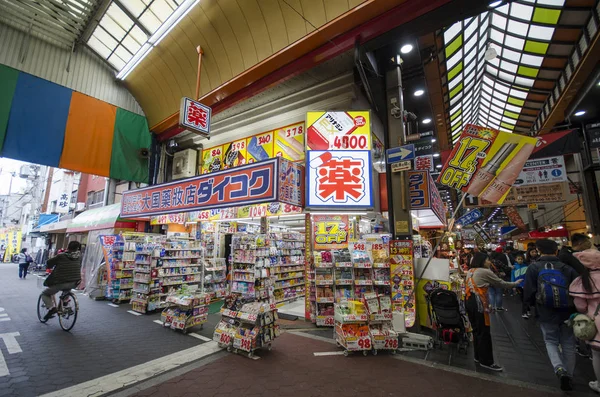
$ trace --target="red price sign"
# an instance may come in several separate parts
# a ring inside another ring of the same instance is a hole
[[[354,120],[355,126],[360,127],[366,125],[366,121],[365,117],[361,116],[358,116],[354,118]]]
[[[353,250],[358,251],[365,251],[365,244],[363,243],[354,243],[353,246]]]
[[[286,137],[291,137],[298,136],[303,134],[303,126],[296,126],[298,127],[289,128],[285,129]]]
[[[398,346],[398,341],[395,337],[394,339],[386,339],[385,342],[385,348],[388,349],[396,349]]]
[[[230,335],[229,335],[225,333],[221,333],[219,342],[223,344],[229,344],[231,339]]]
[[[334,324],[334,318],[332,317],[327,317],[324,322],[326,326],[333,326]]]
[[[241,339],[241,349],[249,351],[251,348],[251,340],[249,339]]]
[[[372,250],[382,250],[384,249],[383,244],[379,243],[375,243],[373,244],[372,245]]]
[[[334,139],[333,145],[335,149],[341,149],[339,150],[348,149],[368,149],[368,141],[366,135],[344,135],[342,136],[336,136]]]
[[[261,146],[268,144],[271,142],[271,135],[269,134],[270,135],[258,136],[258,145]]]
[[[358,340],[358,346],[362,349],[363,349],[367,350],[371,348],[371,340],[368,338],[362,338]]]
[[[215,148],[217,149],[213,149],[211,152],[212,157],[217,157],[221,155],[221,149],[219,148]]]
[[[266,216],[267,209],[266,205],[256,205],[250,207],[249,216],[252,217],[262,217]]]

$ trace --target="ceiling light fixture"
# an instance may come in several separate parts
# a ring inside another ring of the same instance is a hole
[[[419,89],[414,92],[414,96],[417,96],[418,97],[423,95],[424,94],[424,90],[420,89]]]
[[[440,164],[436,165],[436,168],[442,168],[442,166],[443,165]]]
[[[430,118],[426,118],[422,120],[423,125],[424,124],[428,124],[431,123],[431,119]]]
[[[432,143],[435,143],[436,141],[435,137],[434,139],[433,137],[431,140]]]
[[[435,153],[434,152],[433,157],[438,157],[441,155],[439,153]]]
[[[406,44],[402,46],[400,50],[402,54],[406,54],[410,53],[413,49],[413,46],[410,44]]]
[[[576,112],[575,111],[574,116],[581,116],[585,114],[587,112],[584,110],[580,110]]]

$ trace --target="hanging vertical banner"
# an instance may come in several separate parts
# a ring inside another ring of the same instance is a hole
[[[347,112],[339,111],[315,112],[307,112],[306,121],[307,128],[305,141],[306,145],[306,150],[371,150],[371,142],[370,111],[349,111]]]
[[[503,211],[509,219],[513,224],[513,225],[522,230],[528,230],[525,224],[516,207],[504,207]]]
[[[312,220],[313,230],[314,249],[319,250],[339,249],[348,248],[349,240],[349,235],[348,231],[349,225],[349,218],[345,215],[314,215]]]
[[[413,292],[414,286],[413,240],[391,240],[389,243],[390,265],[390,272],[392,291],[392,305],[393,311],[400,311],[405,313],[405,324],[407,328],[413,326],[415,322],[416,312],[415,296]]]
[[[464,130],[443,167],[438,180],[440,184],[465,192],[493,203],[501,204],[521,171],[523,166],[533,151],[538,139],[468,124]]]
[[[492,242],[492,240],[488,233],[487,233],[483,227],[481,227],[478,223],[474,223],[476,224],[473,224],[473,227],[476,232],[486,244],[488,244]]]
[[[182,97],[180,105],[180,114],[179,125],[186,129],[206,137],[210,136],[211,115],[212,111],[210,107],[206,106],[199,102],[187,97]]]
[[[275,141],[274,150],[274,155],[280,157],[293,161],[301,161],[305,159],[304,141],[305,135],[305,131],[304,122],[302,122],[274,130],[274,137]]]
[[[373,207],[372,190],[372,173],[370,151],[307,151],[307,185],[306,192],[307,198],[306,203],[307,207],[352,208],[369,208]]]
[[[107,272],[107,278],[109,282],[109,285],[111,285],[110,281],[114,280],[115,276],[110,270],[115,268],[114,263],[115,258],[114,256],[116,251],[112,248],[116,245],[123,242],[123,239],[121,235],[100,235],[99,239],[106,265]],[[106,288],[105,292],[107,298],[113,297],[112,296],[111,288]]]
[[[73,187],[74,172],[64,172],[61,182],[61,188],[57,202],[56,211],[58,213],[68,213],[70,208],[70,204]]]

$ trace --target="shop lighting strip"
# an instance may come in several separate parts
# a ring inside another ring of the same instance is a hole
[[[177,24],[198,4],[200,0],[188,0],[176,10],[169,17],[148,40],[117,75],[116,78],[124,81],[126,78],[152,50],[156,46],[160,43]]]

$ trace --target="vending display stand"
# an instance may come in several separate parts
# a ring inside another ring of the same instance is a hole
[[[208,313],[208,305],[210,302],[210,297],[203,293],[197,291],[197,286],[182,286],[179,292],[170,294],[166,297],[166,305],[161,314],[161,319],[164,326],[176,330],[181,330],[185,335],[190,328],[198,326],[202,329],[202,324],[207,321]]]
[[[368,351],[372,349],[372,345],[368,322],[368,316],[364,303],[357,301],[349,301],[344,304],[335,304],[335,312],[334,316],[335,324],[335,335],[336,345],[340,346],[344,348],[344,355],[348,356],[349,352],[360,351],[366,356]]]
[[[394,328],[393,323],[393,317],[391,300],[390,296],[375,294],[377,293],[365,294],[364,301],[368,316],[369,332],[373,348],[373,354],[376,355],[379,350],[388,350],[395,354],[398,348],[399,335]]]
[[[203,283],[205,292],[212,295],[213,299],[223,298],[226,294],[227,289],[226,272],[226,262],[224,258],[207,258],[204,262],[204,279]]]
[[[222,318],[216,327],[212,339],[217,342],[221,348],[226,348],[229,352],[246,354],[250,358],[254,357],[254,352],[258,349],[264,348],[271,350],[273,340],[280,335],[280,329],[277,323],[278,318],[276,304],[256,301],[250,301],[239,294],[231,294],[225,298],[221,313]]]

